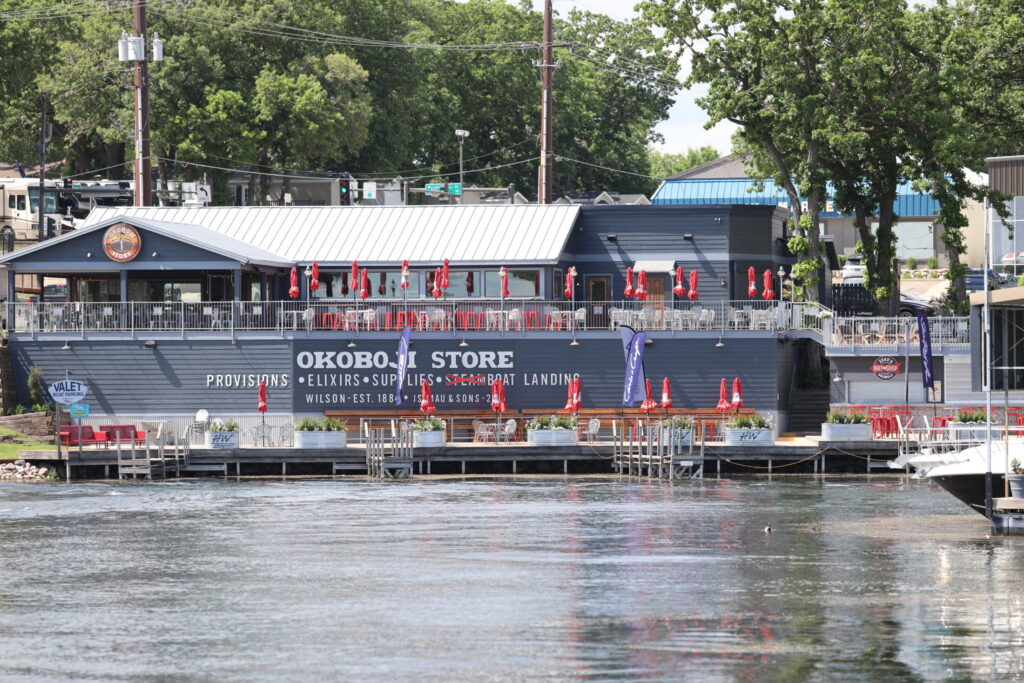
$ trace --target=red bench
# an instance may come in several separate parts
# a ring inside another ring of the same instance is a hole
[[[122,444],[140,443],[145,442],[146,438],[145,431],[136,430],[134,425],[125,425],[100,425],[98,429],[107,434],[106,435],[107,442],[116,443],[119,439]]]
[[[82,445],[106,444],[108,437],[106,433],[102,431],[94,430],[91,426],[85,425],[81,426],[73,425],[68,426],[62,426],[60,430],[60,438],[62,443],[69,446]]]

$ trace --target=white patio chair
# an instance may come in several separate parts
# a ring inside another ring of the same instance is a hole
[[[600,420],[597,418],[592,418],[588,423],[587,427],[584,434],[589,444],[595,441],[600,430],[601,424]]]
[[[516,439],[517,431],[517,424],[515,419],[509,419],[504,423],[503,434],[503,440],[506,442],[514,441]]]
[[[517,308],[514,308],[509,311],[508,320],[508,330],[515,328],[522,331],[523,324],[523,316],[521,311]]]
[[[303,311],[302,315],[302,319],[307,332],[311,332],[314,326],[315,312],[312,307],[308,307]]]
[[[575,328],[581,330],[586,330],[587,312],[585,307],[581,307],[576,310],[573,315],[574,316]]]

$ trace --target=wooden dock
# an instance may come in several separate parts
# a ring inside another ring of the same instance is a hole
[[[732,446],[711,442],[704,444],[704,451],[682,449],[677,467],[702,467],[704,477],[726,473],[759,474],[849,472],[871,472],[880,466],[885,467],[898,454],[895,441],[848,442],[823,444],[810,438],[761,446]],[[451,443],[439,448],[415,448],[411,456],[410,473],[425,475],[471,473],[513,474],[535,472],[543,473],[614,472],[615,441],[604,441],[571,446],[532,446],[524,442],[500,443]],[[209,474],[242,476],[253,474],[368,474],[366,444],[353,444],[341,449],[278,447],[247,447],[232,449],[189,448],[187,457],[176,473],[169,467],[167,476]],[[113,448],[85,448],[58,456],[56,451],[24,451],[21,456],[34,463],[60,464],[77,478],[109,478],[118,472],[117,450]]]

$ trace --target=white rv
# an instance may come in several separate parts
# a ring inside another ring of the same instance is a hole
[[[13,242],[38,241],[38,208],[39,180],[30,178],[0,178],[0,251],[7,251],[15,247]],[[61,219],[58,208],[56,194],[51,194],[49,190],[57,188],[57,184],[52,181],[46,181],[46,188],[44,210],[49,225],[58,225]]]

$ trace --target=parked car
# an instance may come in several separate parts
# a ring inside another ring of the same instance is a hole
[[[46,285],[43,287],[42,300],[44,302],[68,302],[67,291],[67,287],[64,285]]]
[[[859,255],[850,255],[847,259],[840,273],[840,282],[854,284],[855,278],[863,278],[863,274],[866,267],[862,262],[862,257]]]
[[[968,293],[976,291],[984,290],[983,269],[979,268],[973,268],[968,270],[965,276],[965,288]],[[988,273],[989,289],[999,289],[1002,285],[1002,278],[994,271],[989,268]]]
[[[833,295],[834,305],[841,315],[872,315],[872,304],[870,296],[864,288],[862,277],[852,277],[848,280],[833,287]],[[903,316],[914,316],[918,310],[922,311],[927,315],[933,315],[939,308],[937,304],[926,298],[909,292],[901,291],[898,315]]]

